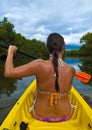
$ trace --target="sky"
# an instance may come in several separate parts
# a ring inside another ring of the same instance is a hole
[[[55,32],[59,33],[64,37],[66,44],[80,44],[79,42],[81,37],[85,34],[89,32],[92,32],[92,0],[0,0],[0,21],[2,21],[4,17],[7,17],[10,23],[14,24],[16,33],[20,33],[24,36],[29,39],[34,39],[40,40],[44,42],[46,42],[47,38],[49,34]]]

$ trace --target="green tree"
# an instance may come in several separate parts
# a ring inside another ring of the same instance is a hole
[[[69,51],[65,51],[64,56],[65,57],[77,57],[78,55],[79,50],[71,50]]]
[[[44,42],[36,40],[37,39],[33,39],[28,41],[27,41],[25,49],[26,49],[26,52],[30,53],[36,56],[37,57],[45,59],[47,58],[47,52],[46,47]]]
[[[31,40],[27,39],[19,33],[16,33],[14,29],[14,25],[12,23],[11,24],[5,16],[4,18],[0,23],[0,43],[3,43],[8,45],[12,44],[17,46],[18,48],[19,49],[25,52],[33,54],[34,56],[38,56],[37,57],[46,59],[47,57],[47,53],[45,45],[45,43],[37,40],[35,39]],[[5,55],[6,55],[6,52],[8,52],[4,49],[0,47],[0,56]],[[19,58],[21,55],[18,55]]]
[[[0,22],[0,43],[4,43],[11,44],[11,43],[15,42],[15,38],[16,38],[15,36],[16,34],[14,29],[14,25],[10,23],[6,17],[5,16],[2,22]]]
[[[80,38],[80,42],[82,45],[79,51],[79,55],[84,56],[92,56],[92,33],[89,33],[89,32]]]
[[[80,43],[83,44],[92,44],[92,33],[89,33],[88,31],[88,33],[81,37],[80,39]]]

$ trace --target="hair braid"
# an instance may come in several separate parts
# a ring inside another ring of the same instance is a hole
[[[54,55],[53,56],[52,60],[54,68],[54,72],[56,76],[55,84],[55,88],[58,93],[59,89],[58,78],[59,77],[58,72],[58,53],[62,51],[64,44],[65,44],[64,39],[60,34],[56,33],[52,33],[48,36],[47,41],[47,46],[50,54]]]
[[[54,72],[56,77],[55,82],[55,88],[58,93],[59,89],[58,78],[59,77],[58,72],[58,53],[55,51],[54,50],[53,57],[53,62],[52,60],[54,67]]]

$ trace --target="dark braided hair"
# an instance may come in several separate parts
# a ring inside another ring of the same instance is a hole
[[[52,33],[48,36],[47,41],[47,47],[49,50],[49,51],[53,56],[52,63],[53,61],[54,70],[55,76],[56,74],[55,87],[56,91],[59,92],[59,88],[58,79],[59,75],[58,74],[58,53],[61,52],[63,47],[65,43],[64,44],[64,39],[60,34],[56,33]]]

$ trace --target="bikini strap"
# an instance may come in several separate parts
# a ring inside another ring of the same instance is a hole
[[[58,63],[62,68],[64,66],[63,63],[62,59],[60,58],[58,58]],[[53,55],[51,53],[49,56],[50,61],[51,60],[53,59]]]
[[[60,93],[62,92],[53,92],[55,93],[47,91],[39,89],[40,88],[37,88],[37,92],[43,94],[49,95],[54,94],[54,95],[57,94],[62,97],[63,96],[68,95],[69,92],[68,91],[66,92]]]
[[[38,93],[49,95],[50,95],[49,98],[49,102],[50,106],[56,106],[58,102],[59,99],[61,99],[61,97],[65,96],[67,93],[67,96],[69,92],[60,93],[62,92],[59,93],[55,92],[54,93],[52,92],[42,90],[38,89],[37,88]]]

